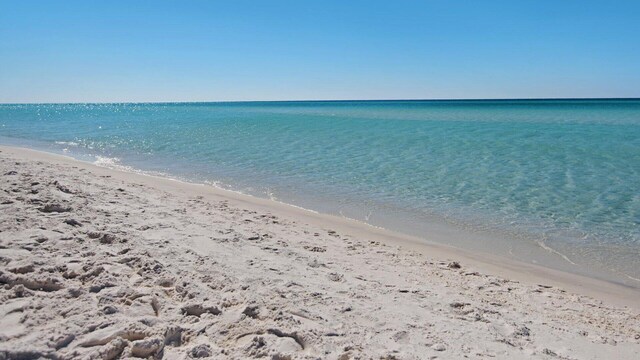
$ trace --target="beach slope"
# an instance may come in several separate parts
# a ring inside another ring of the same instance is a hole
[[[455,254],[388,241],[379,233],[352,230],[343,223],[311,214],[297,216],[283,205],[237,196],[207,187],[102,168],[63,157],[16,148],[0,147],[0,359],[63,358],[109,359],[124,357],[187,358],[352,359],[495,358],[640,359],[640,311],[633,304],[633,289],[592,285],[581,292],[570,286],[557,286],[557,279],[537,277],[531,280]],[[596,295],[605,288],[608,296],[585,295],[590,290]]]

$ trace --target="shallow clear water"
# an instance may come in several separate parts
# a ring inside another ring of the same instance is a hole
[[[335,213],[429,238],[433,229],[444,229],[442,238],[453,245],[494,252],[608,278],[638,286],[640,273],[640,100],[521,100],[517,101],[392,101],[148,104],[0,105],[0,143],[33,147],[58,152],[108,165],[126,165],[136,169],[217,185],[326,212]]]

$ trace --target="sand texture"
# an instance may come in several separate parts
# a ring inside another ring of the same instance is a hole
[[[424,359],[435,358],[640,359],[640,311],[632,306],[624,307],[555,286],[514,280],[500,274],[489,274],[462,260],[435,255],[311,222],[279,212],[277,207],[259,206],[187,185],[103,168],[55,156],[3,147],[0,158],[0,359],[113,359],[129,357],[179,359],[203,358],[220,359]]]

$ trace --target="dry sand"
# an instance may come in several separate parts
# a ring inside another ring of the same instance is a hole
[[[22,149],[0,146],[0,359],[74,358],[107,359],[126,357],[168,358],[365,359],[491,358],[640,359],[640,291],[604,282],[440,246],[349,221],[208,187],[102,168],[63,157]]]

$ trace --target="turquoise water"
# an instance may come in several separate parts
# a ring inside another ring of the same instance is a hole
[[[587,273],[638,286],[640,277],[640,100],[518,100],[510,101],[392,101],[110,104],[0,105],[0,143],[25,146],[61,153],[110,166],[120,166],[211,184],[351,218],[467,248],[488,251],[577,272]]]

